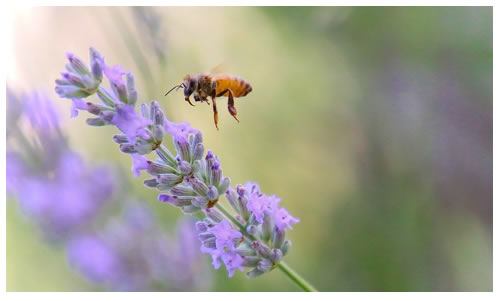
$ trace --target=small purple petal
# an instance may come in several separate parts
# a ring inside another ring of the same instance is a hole
[[[299,222],[300,220],[299,219],[294,217],[288,213],[288,211],[284,208],[279,208],[274,214],[274,218],[275,224],[278,229],[282,231],[287,227],[287,228],[292,229],[291,225]]]
[[[145,170],[148,168],[149,164],[148,160],[143,156],[138,154],[131,154],[132,160],[132,171],[135,177],[139,177],[140,176],[140,172],[141,170]]]
[[[83,99],[75,98],[73,100],[72,98],[71,114],[70,118],[77,117],[78,115],[78,110],[88,110],[89,107],[87,103]]]

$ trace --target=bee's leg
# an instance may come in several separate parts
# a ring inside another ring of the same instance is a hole
[[[236,109],[234,105],[234,100],[232,92],[230,89],[226,89],[224,90],[215,96],[219,97],[223,96],[226,93],[228,93],[228,110],[231,115],[234,118],[239,122],[238,118],[236,117],[237,113]]]
[[[234,100],[233,95],[231,90],[229,88],[228,93],[228,110],[231,115],[234,119],[239,122],[238,118],[236,117],[237,113],[237,111],[234,105]]]
[[[212,101],[214,116],[214,122],[217,129],[218,130],[219,130],[218,125],[218,115],[215,99],[216,98],[212,96]]]
[[[189,97],[185,97],[185,101],[186,101],[192,106],[196,106],[192,104]]]

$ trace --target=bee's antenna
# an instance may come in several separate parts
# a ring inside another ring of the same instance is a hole
[[[164,96],[166,96],[173,90],[177,88],[177,89],[182,88],[186,87],[185,86],[184,83],[179,84],[181,85],[177,85],[170,89]]]

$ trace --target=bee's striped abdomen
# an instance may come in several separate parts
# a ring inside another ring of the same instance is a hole
[[[223,75],[216,77],[217,86],[216,91],[217,96],[226,89],[230,89],[233,93],[233,97],[240,97],[245,96],[252,91],[252,86],[245,80],[239,77],[235,76]],[[222,96],[228,96],[227,92]]]

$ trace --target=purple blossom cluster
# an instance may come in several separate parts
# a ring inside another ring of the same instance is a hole
[[[275,196],[263,195],[257,183],[249,182],[244,185],[236,185],[236,191],[228,189],[225,194],[231,206],[236,213],[241,225],[246,225],[245,229],[240,231],[234,230],[227,220],[220,220],[219,216],[209,211],[206,220],[197,223],[200,238],[203,242],[202,252],[210,254],[215,268],[219,267],[222,261],[225,265],[231,277],[235,269],[243,270],[243,266],[253,268],[246,274],[250,277],[256,277],[273,269],[288,252],[292,241],[285,240],[286,228],[292,229],[292,224],[299,223],[298,219],[289,214],[287,210],[278,206],[280,199]],[[241,235],[246,232],[251,238],[246,239]]]
[[[54,239],[61,239],[80,231],[97,216],[100,210],[111,197],[114,184],[109,170],[101,167],[97,168],[87,167],[80,156],[69,149],[60,127],[60,121],[52,103],[48,98],[40,94],[34,94],[23,97],[23,103],[17,97],[8,97],[8,104],[9,110],[19,110],[23,112],[18,115],[18,120],[14,120],[8,126],[11,130],[12,138],[17,138],[17,149],[9,146],[7,153],[7,193],[17,196],[21,210],[40,226],[44,233]],[[27,138],[20,131],[19,123],[28,124],[28,129],[33,135]]]
[[[100,97],[101,103],[84,102],[82,98],[89,97],[93,93],[77,96],[58,93],[64,97],[71,98],[76,109],[85,110],[99,117],[86,121],[91,125],[103,125],[110,124],[115,126],[122,132],[112,138],[120,145],[120,150],[131,155],[133,174],[138,177],[142,170],[154,177],[144,181],[145,186],[159,190],[159,200],[181,208],[185,214],[203,213],[205,217],[196,224],[202,244],[201,252],[211,254],[213,266],[217,269],[224,263],[230,277],[238,270],[243,271],[245,267],[251,268],[246,275],[250,277],[259,276],[277,267],[290,248],[291,242],[286,239],[286,228],[291,229],[299,220],[288,213],[287,209],[279,207],[280,199],[275,196],[264,195],[257,184],[250,182],[244,185],[237,185],[235,190],[229,188],[230,179],[223,176],[219,158],[210,151],[206,153],[201,132],[191,127],[188,122],[176,123],[168,120],[156,101],[152,101],[150,105],[142,104],[140,108],[141,115],[134,109],[137,96],[132,75],[119,66],[109,67],[104,63],[104,59],[91,48],[91,60],[101,64],[99,68],[94,67],[90,69],[101,69],[110,82],[112,93],[100,85],[92,91]],[[162,143],[164,134],[172,135],[175,150],[175,155]],[[234,216],[221,205],[220,198],[224,194],[234,211]],[[153,152],[157,154],[156,160],[152,161],[144,156]],[[56,91],[62,90],[61,80],[56,80]],[[70,65],[75,61],[75,55],[69,55]],[[92,59],[96,55],[100,59]],[[127,78],[125,83],[123,76]]]
[[[106,286],[115,291],[149,291],[156,290],[160,287],[166,287],[173,291],[194,291],[206,289],[210,284],[210,276],[199,255],[191,251],[199,246],[193,221],[188,219],[180,220],[177,227],[177,238],[171,239],[160,229],[149,208],[143,204],[135,203],[129,203],[125,208],[120,216],[112,220],[101,230],[76,236],[68,244],[68,258],[70,265],[94,283]]]
[[[186,291],[205,290],[210,284],[210,277],[199,253],[192,251],[200,247],[194,222],[188,219],[178,222],[176,239],[168,237],[163,233],[161,224],[155,220],[149,207],[130,200],[121,215],[110,220],[104,219],[109,213],[111,199],[120,191],[113,180],[111,168],[88,166],[81,157],[70,149],[62,130],[59,117],[51,100],[40,93],[18,97],[8,90],[8,115],[12,117],[8,122],[7,183],[8,194],[18,200],[21,209],[31,221],[41,228],[46,238],[53,242],[66,246],[68,259],[71,266],[91,282],[112,290],[127,291],[173,290]]]

